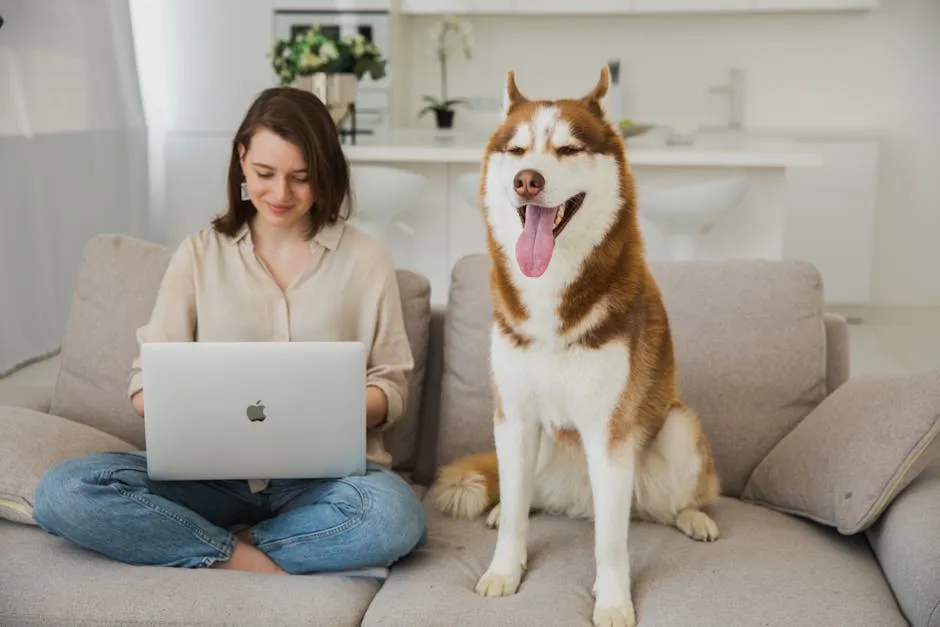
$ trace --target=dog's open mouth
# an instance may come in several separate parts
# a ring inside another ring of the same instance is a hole
[[[523,205],[517,208],[517,209],[524,231],[526,226],[527,216],[530,216],[535,219],[540,221],[546,219],[539,214],[549,214],[554,212],[552,227],[552,235],[556,238],[563,230],[575,213],[580,209],[586,194],[582,192],[570,198],[563,204],[556,207],[545,207],[534,205]]]
[[[516,243],[516,257],[520,268],[526,276],[537,277],[546,271],[553,252],[555,240],[583,204],[586,193],[582,192],[570,198],[563,204],[555,207],[547,207],[531,204],[517,208],[523,227],[523,231]]]

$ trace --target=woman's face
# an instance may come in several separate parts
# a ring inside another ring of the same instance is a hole
[[[313,187],[308,178],[307,165],[297,146],[263,127],[255,133],[250,142],[250,147],[246,153],[243,146],[240,150],[240,159],[250,198],[258,213],[258,217],[276,228],[297,227],[306,224],[306,217],[315,199]]]

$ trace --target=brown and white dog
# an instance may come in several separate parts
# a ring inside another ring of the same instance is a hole
[[[635,626],[627,537],[630,517],[673,525],[693,539],[708,541],[718,538],[718,526],[701,508],[718,498],[720,487],[709,445],[697,417],[678,397],[675,361],[669,323],[659,289],[647,265],[637,219],[635,190],[619,131],[605,119],[603,101],[610,81],[606,66],[592,91],[579,99],[530,100],[518,90],[512,71],[508,76],[503,121],[487,143],[480,184],[492,268],[490,286],[494,306],[491,357],[495,405],[495,451],[464,457],[442,468],[431,494],[438,509],[459,518],[475,518],[491,507],[488,523],[499,531],[490,567],[475,586],[478,595],[509,596],[518,590],[527,561],[527,539],[530,509],[594,520],[595,531],[594,625]]]

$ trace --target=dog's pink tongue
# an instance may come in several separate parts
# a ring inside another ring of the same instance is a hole
[[[550,261],[553,252],[554,244],[553,227],[556,209],[531,205],[527,205],[526,212],[524,230],[518,239],[516,245],[516,257],[520,268],[527,277],[538,277],[544,273]]]

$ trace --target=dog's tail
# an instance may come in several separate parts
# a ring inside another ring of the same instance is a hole
[[[470,519],[476,518],[498,503],[499,499],[499,484],[497,455],[495,451],[489,451],[460,458],[443,467],[429,492],[434,506],[443,513],[455,518]]]

